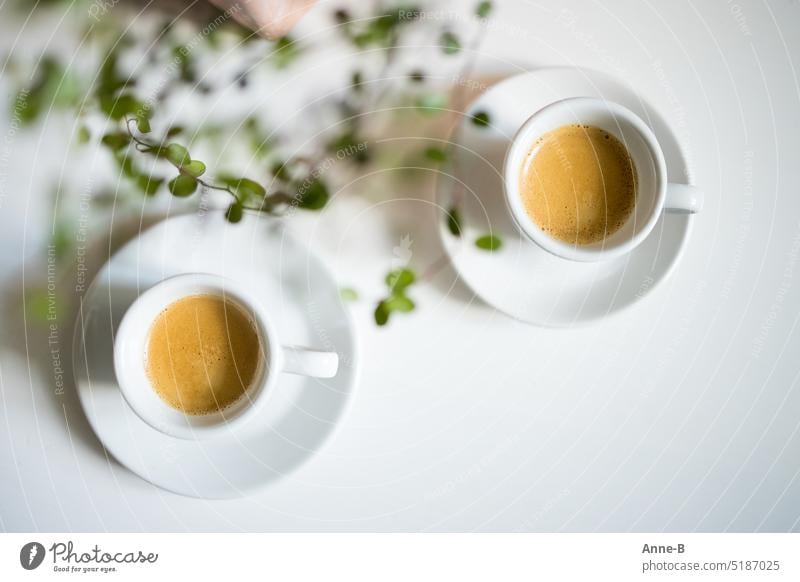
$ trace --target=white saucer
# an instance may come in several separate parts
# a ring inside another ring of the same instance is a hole
[[[564,98],[580,96],[599,97],[622,104],[641,116],[654,131],[664,150],[670,182],[691,183],[687,162],[677,138],[660,115],[631,89],[611,76],[592,70],[573,68],[545,68],[517,75],[500,81],[476,99],[453,134],[454,161],[437,186],[437,202],[446,213],[459,196],[462,219],[462,237],[452,236],[444,216],[440,223],[440,234],[444,247],[461,278],[487,303],[516,319],[533,324],[561,327],[586,323],[620,311],[648,294],[675,266],[689,236],[692,216],[684,214],[664,214],[646,241],[630,254],[619,259],[597,263],[576,263],[554,257],[520,236],[507,214],[503,197],[502,164],[510,139],[527,118],[545,105]],[[475,247],[475,238],[490,232],[498,233],[504,244],[498,252],[488,252]],[[472,122],[471,116],[482,110],[490,115],[490,127],[479,127]]]
[[[242,495],[285,475],[312,456],[330,436],[349,402],[357,377],[357,350],[351,318],[340,300],[335,280],[317,258],[286,235],[277,223],[249,215],[239,224],[229,225],[218,211],[205,216],[181,216],[161,222],[127,244],[106,263],[86,294],[76,326],[73,358],[77,390],[88,420],[107,450],[123,465],[155,485],[180,494],[206,498],[224,498]],[[162,278],[184,272],[208,272],[232,278],[247,286],[270,312],[283,343],[335,350],[340,356],[340,369],[335,379],[321,380],[283,374],[271,401],[269,415],[225,437],[195,441],[176,439],[160,433],[140,420],[125,402],[116,383],[113,368],[113,333],[128,305],[142,292]]]

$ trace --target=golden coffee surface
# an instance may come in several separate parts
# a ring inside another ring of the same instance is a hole
[[[258,333],[251,319],[240,308],[218,296],[208,295],[191,295],[173,302],[160,313],[153,323],[149,334],[146,361],[147,374],[156,393],[173,408],[191,415],[206,414],[224,409],[239,399],[255,379],[260,359],[263,355]]]
[[[551,236],[566,243],[583,245],[599,242],[616,232],[627,221],[635,206],[637,185],[635,166],[626,148],[619,139],[600,128],[584,125],[566,125],[547,133],[534,144],[522,170],[520,188],[523,204],[528,214],[536,224]]]

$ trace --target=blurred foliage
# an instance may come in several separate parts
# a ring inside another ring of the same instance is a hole
[[[488,251],[492,252],[500,250],[502,246],[502,240],[496,235],[491,233],[480,236],[476,239],[475,244],[477,248]]]
[[[41,60],[33,75],[32,82],[18,91],[12,103],[12,118],[17,118],[22,126],[29,125],[35,122],[42,114],[46,114],[53,110],[74,108],[79,102],[81,96],[78,81],[72,74],[68,73],[53,55],[45,55]]]
[[[393,313],[407,313],[413,311],[416,306],[413,300],[407,296],[407,291],[417,280],[416,274],[408,268],[404,267],[390,272],[386,275],[385,282],[389,292],[388,296],[380,300],[377,305],[374,312],[374,319],[377,325],[382,326],[386,325]]]
[[[226,37],[241,45],[243,67],[230,81],[241,90],[248,90],[251,75],[265,64],[274,71],[284,71],[300,62],[303,55],[315,48],[313,43],[286,36],[269,42],[235,22],[230,15],[213,8],[206,24],[195,24],[191,35],[187,37],[188,24],[167,19],[153,29],[129,27],[128,12],[121,6],[66,0],[41,0],[36,4],[18,3],[19,10],[48,9],[66,11],[72,16],[84,18],[85,43],[102,54],[96,76],[84,79],[65,67],[63,55],[51,50],[37,60],[30,77],[19,81],[10,109],[21,126],[29,126],[57,112],[68,112],[76,117],[76,126],[70,139],[75,145],[96,143],[105,149],[118,170],[123,185],[149,198],[165,191],[178,198],[191,197],[201,190],[217,190],[231,197],[224,216],[233,224],[242,220],[247,212],[281,215],[294,208],[318,212],[329,203],[331,188],[324,164],[331,159],[358,167],[372,162],[374,157],[360,121],[386,97],[397,98],[396,86],[387,82],[402,50],[402,33],[411,25],[434,27],[440,53],[446,57],[463,54],[465,44],[449,22],[425,18],[422,5],[374,3],[371,14],[355,16],[343,6],[331,12],[336,32],[359,53],[384,59],[377,71],[367,60],[354,66],[346,92],[330,99],[338,108],[340,118],[321,138],[314,156],[287,155],[281,149],[287,134],[271,131],[254,115],[243,120],[232,135],[226,135],[229,126],[198,119],[192,126],[172,126],[154,133],[162,109],[172,93],[181,88],[204,95],[215,91],[202,67],[203,61],[196,49],[223,55],[231,50]],[[249,150],[257,162],[251,176],[210,168],[204,161],[192,157],[190,152],[200,140],[224,140],[226,144],[239,143]],[[403,74],[407,93],[420,115],[433,116],[452,109],[448,95],[427,82],[431,75],[422,64]],[[386,276],[387,295],[377,303],[374,314],[376,324],[385,325],[393,314],[413,311],[415,303],[406,293],[418,279],[412,270],[404,268],[393,271]],[[154,95],[146,96],[139,76],[150,68],[169,73]],[[444,165],[452,158],[448,147],[428,146],[419,151],[420,158],[433,165]],[[460,210],[455,206],[447,212],[447,229],[456,237],[462,233]],[[483,1],[472,4],[473,18],[486,19],[492,10],[491,2]],[[499,250],[501,242],[491,235],[475,241],[481,249]],[[481,111],[473,116],[475,125],[488,126],[489,115]],[[342,298],[350,302],[358,298],[354,289],[342,289]],[[26,70],[14,54],[14,71]],[[140,62],[133,72],[122,63]],[[261,43],[265,50],[246,50]],[[108,194],[116,203],[117,192]]]

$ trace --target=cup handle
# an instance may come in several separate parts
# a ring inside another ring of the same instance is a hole
[[[319,378],[331,378],[335,376],[338,370],[339,358],[338,353],[323,351],[301,347],[289,347],[283,346],[284,358],[284,363],[283,372],[300,375]]]
[[[693,186],[683,184],[669,183],[667,187],[666,201],[664,207],[666,212],[675,213],[692,214],[700,212],[702,209],[704,201],[704,195],[701,190]]]

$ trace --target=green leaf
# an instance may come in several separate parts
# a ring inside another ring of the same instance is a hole
[[[137,186],[148,196],[153,196],[158,191],[164,180],[162,179],[155,179],[146,175],[140,175],[136,177]]]
[[[266,193],[266,189],[259,183],[247,178],[241,178],[238,182],[237,189],[242,195],[248,198],[257,197],[263,197]]]
[[[444,53],[450,55],[457,54],[461,49],[460,41],[456,35],[451,31],[446,31],[441,34],[440,42],[441,48]]]
[[[475,113],[472,117],[472,123],[479,127],[484,127],[488,126],[491,122],[490,115],[484,111],[480,111]]]
[[[102,144],[108,147],[113,151],[119,150],[127,146],[130,142],[130,138],[129,134],[122,132],[116,132],[104,135],[101,140]]]
[[[243,128],[254,153],[259,156],[264,156],[269,153],[273,148],[272,137],[264,132],[259,121],[256,117],[251,116],[246,119],[243,124]]]
[[[480,237],[476,239],[475,244],[478,248],[484,250],[492,252],[499,250],[502,246],[502,240],[498,237],[492,234],[488,234]]]
[[[136,179],[141,173],[135,168],[131,157],[120,150],[120,151],[115,152],[115,158],[122,172],[126,177]]]
[[[460,237],[462,233],[462,222],[460,213],[459,209],[455,205],[449,209],[447,216],[447,226],[449,231],[453,236]]]
[[[283,69],[292,64],[298,57],[301,53],[301,49],[300,44],[287,36],[277,39],[271,58],[276,68]]]
[[[35,89],[27,90],[24,89],[19,91],[12,104],[13,108],[11,114],[12,118],[19,118],[21,125],[28,125],[34,122],[39,116],[43,107],[43,100],[35,91]]]
[[[182,145],[176,143],[172,143],[163,148],[162,155],[173,164],[180,168],[189,163],[191,160],[188,150]]]
[[[53,107],[75,107],[83,96],[77,80],[75,76],[71,74],[65,69],[60,70],[61,78],[57,77],[59,84],[55,86],[54,93],[52,101]]]
[[[61,223],[56,226],[50,240],[50,244],[54,247],[55,257],[57,260],[61,260],[65,258],[72,247],[74,238],[74,235],[65,224]]]
[[[397,8],[386,13],[378,15],[370,20],[355,33],[351,31],[352,24],[343,30],[348,37],[357,47],[362,48],[370,46],[391,46],[393,42],[396,42],[396,30],[398,26],[410,20],[409,16],[412,10],[403,8]]]
[[[349,22],[351,19],[350,13],[344,9],[337,9],[334,13],[334,19],[337,23],[342,24]]]
[[[236,223],[240,222],[243,216],[243,205],[238,201],[230,204],[230,205],[226,211],[225,216],[226,220],[232,223]]]
[[[400,294],[408,287],[416,281],[416,276],[414,272],[406,267],[389,272],[386,277],[385,281],[390,290],[394,294]]]
[[[181,134],[184,130],[185,129],[181,126],[172,126],[167,130],[166,135],[167,139],[175,137]]]
[[[405,313],[412,311],[415,307],[414,302],[406,296],[402,295],[394,295],[384,301],[386,308],[390,311],[397,311]]]
[[[347,301],[352,302],[358,300],[358,294],[355,289],[349,288],[341,288],[340,291],[340,296],[343,301]]]
[[[413,301],[405,295],[399,294],[395,294],[380,301],[376,307],[374,314],[374,318],[378,326],[386,325],[390,317],[392,312],[408,313],[415,309],[415,305]]]
[[[280,180],[289,181],[291,177],[288,163],[280,160],[274,163],[271,168],[271,172],[274,177]]]
[[[320,178],[316,178],[308,182],[308,179],[300,184],[295,195],[295,199],[299,207],[308,210],[320,210],[327,204],[329,197],[328,189],[325,183]]]
[[[57,313],[56,309],[57,305],[57,296],[49,295],[47,291],[43,290],[29,291],[28,290],[25,301],[26,310],[29,317],[41,324],[47,324],[52,313]]]
[[[355,92],[361,92],[363,88],[363,73],[360,71],[354,71],[351,76],[351,89]]]
[[[195,178],[202,176],[206,170],[206,165],[202,161],[196,160],[191,160],[190,162],[181,166],[181,171]]]
[[[391,310],[387,306],[385,301],[380,301],[377,306],[374,313],[374,317],[375,321],[378,326],[383,326],[387,324],[390,316]]]
[[[390,13],[384,14],[372,20],[370,24],[374,38],[381,40],[387,39],[390,32],[398,25],[400,21],[397,13]]]
[[[225,173],[217,174],[217,180],[227,186],[244,202],[251,198],[256,197],[261,198],[266,195],[266,189],[259,183],[247,178],[240,177]]]
[[[113,119],[118,121],[127,116],[139,117],[140,112],[144,110],[143,104],[132,95],[128,94],[123,94],[115,97],[109,94],[105,94],[100,96],[100,105],[103,112]]]
[[[282,191],[277,191],[265,197],[261,202],[259,209],[264,212],[270,213],[280,206],[291,206],[294,200],[290,195]]]
[[[127,83],[118,70],[118,51],[116,47],[114,50],[107,55],[101,66],[99,74],[99,83],[96,89],[96,94],[99,96],[105,95],[110,96],[119,89],[125,86]]]
[[[374,42],[378,41],[370,30],[354,35],[351,38],[353,42],[357,47],[361,48],[365,48]]]
[[[172,48],[173,62],[178,65],[179,71],[179,79],[184,82],[192,84],[196,82],[196,74],[194,70],[194,65],[191,56],[191,48],[188,46],[179,45]]]
[[[447,152],[441,148],[435,147],[429,147],[425,149],[424,154],[427,159],[438,163],[442,163],[447,161]]]
[[[190,176],[181,174],[174,178],[168,183],[168,188],[173,195],[177,197],[188,197],[196,191],[198,184],[196,179]]]
[[[77,136],[77,140],[79,144],[84,144],[88,142],[91,138],[91,134],[89,129],[84,125],[79,128]]]
[[[32,84],[18,92],[12,104],[13,112],[12,116],[22,125],[30,124],[42,114],[56,108],[72,107],[78,104],[81,95],[77,80],[69,71],[62,67],[56,59],[51,56],[45,56],[36,71]]]
[[[216,175],[216,180],[235,191],[237,190],[241,178],[235,176],[229,173],[221,172]]]
[[[148,115],[142,114],[136,117],[137,128],[139,132],[145,134],[150,133],[151,127]]]
[[[370,154],[365,141],[360,139],[353,129],[348,129],[337,136],[327,144],[328,151],[336,155],[337,159],[352,159],[361,164],[368,162],[370,158]]]
[[[475,12],[478,17],[483,19],[487,18],[490,14],[493,7],[491,1],[486,0],[478,3],[476,7]]]
[[[419,96],[416,100],[416,106],[420,111],[421,113],[433,115],[439,113],[447,107],[448,101],[446,96],[440,93],[427,93]]]
[[[218,172],[216,175],[216,180],[234,189],[238,186],[239,178],[228,172]]]

